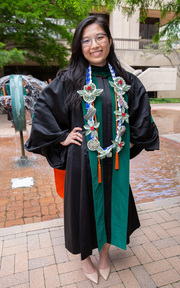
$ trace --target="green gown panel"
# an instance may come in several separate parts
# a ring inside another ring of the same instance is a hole
[[[112,154],[113,164],[111,171],[112,175],[111,187],[108,189],[111,194],[111,215],[109,215],[111,218],[111,244],[115,245],[126,250],[127,238],[128,203],[129,193],[129,157],[130,145],[129,126],[126,122],[126,131],[123,135],[122,140],[125,141],[125,145],[119,153],[119,169],[115,170],[115,149]],[[92,181],[93,194],[95,215],[98,247],[100,251],[107,241],[107,238],[105,222],[105,216],[104,189],[104,183],[105,179],[103,173],[104,158],[101,160],[102,182],[98,184],[98,164],[97,151],[90,151],[88,148],[90,162]],[[94,105],[97,111],[96,114],[97,120],[100,124],[98,131],[98,137],[102,148],[103,146],[103,131],[102,127],[103,123],[103,118],[102,103],[105,97],[110,97],[112,104],[112,118],[111,129],[113,138],[110,140],[114,140],[116,136],[116,117],[114,113],[116,109],[116,102],[114,90],[109,84],[109,91],[104,91],[103,96],[98,96],[94,102]],[[106,69],[98,67],[92,67],[92,81],[96,86],[96,88],[103,88],[98,86],[98,77],[102,77],[106,81],[113,81],[108,67]],[[83,101],[83,114],[86,115],[86,108],[85,101]],[[127,94],[124,99],[128,102]],[[87,143],[89,140],[89,134],[87,137]],[[112,145],[111,141],[108,145]],[[86,119],[84,124],[87,124]]]

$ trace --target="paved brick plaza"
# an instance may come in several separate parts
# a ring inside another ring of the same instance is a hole
[[[81,288],[100,287],[123,288],[153,288],[157,287],[168,288],[180,288],[180,225],[179,221],[180,215],[179,207],[180,201],[180,197],[174,197],[174,198],[139,204],[137,206],[141,222],[141,228],[136,231],[131,238],[131,242],[126,251],[112,247],[110,251],[111,267],[111,272],[108,281],[103,280],[100,276],[98,285],[93,284],[85,278],[80,266],[79,255],[75,256],[66,251],[64,247],[63,226],[63,219],[58,219],[36,223],[16,226],[0,229],[0,254],[2,258],[1,262],[0,281],[0,287],[4,288],[8,287],[25,288],[53,288],[57,287],[68,288]],[[98,257],[95,252],[93,258],[95,265],[97,265]]]

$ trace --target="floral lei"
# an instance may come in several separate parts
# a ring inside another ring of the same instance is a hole
[[[103,89],[96,89],[96,85],[92,81],[92,77],[91,66],[88,67],[86,77],[86,84],[83,88],[83,90],[78,90],[77,92],[83,99],[86,103],[87,114],[83,117],[87,120],[87,125],[83,125],[86,131],[86,136],[89,135],[90,139],[87,144],[89,150],[98,152],[98,158],[102,159],[106,157],[112,157],[112,150],[116,148],[116,153],[118,153],[122,150],[125,143],[122,139],[122,135],[126,132],[126,127],[123,125],[124,121],[129,122],[129,116],[127,112],[126,114],[126,109],[128,109],[128,105],[123,96],[129,90],[131,86],[126,84],[126,83],[122,77],[116,77],[113,67],[108,63],[109,68],[112,76],[113,82],[109,81],[110,84],[114,89],[117,100],[117,108],[114,112],[116,116],[117,125],[116,126],[116,135],[115,140],[112,140],[112,144],[104,149],[102,148],[98,139],[98,128],[100,123],[96,121],[96,110],[93,103],[98,96],[102,93]]]

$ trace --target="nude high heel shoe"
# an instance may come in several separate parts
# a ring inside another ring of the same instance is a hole
[[[107,280],[109,276],[110,272],[110,265],[108,268],[104,269],[99,269],[99,272],[101,276],[102,276],[104,280]]]
[[[92,262],[90,256],[89,256],[81,262],[82,264],[82,268],[85,276],[87,276],[85,277],[96,284],[98,284],[98,272],[96,268],[94,267],[94,269],[92,269],[92,266],[94,266]],[[85,270],[88,272],[88,270],[92,272],[93,272],[95,273],[86,273]],[[85,263],[86,263],[86,267],[85,269],[85,265],[83,265]],[[94,271],[95,269],[95,272]]]
[[[93,283],[98,284],[98,272],[97,271],[91,274],[88,274],[84,272],[84,274],[87,278],[88,279],[93,282]]]
[[[100,264],[101,258],[101,257],[105,257],[104,259],[109,262],[108,264],[108,268],[106,265],[107,268],[103,269],[99,268],[99,272],[101,276],[102,276],[104,280],[107,280],[109,276],[110,272],[110,265],[109,252],[110,244],[106,243],[103,247],[101,251],[100,252],[99,264]]]

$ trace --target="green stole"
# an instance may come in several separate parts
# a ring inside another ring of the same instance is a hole
[[[125,141],[125,145],[119,153],[119,169],[115,171],[115,149],[113,149],[113,167],[112,176],[111,199],[111,244],[116,246],[122,249],[126,250],[127,238],[128,207],[129,195],[129,169],[130,147],[130,137],[129,124],[125,122],[126,130],[122,137],[122,140]],[[90,164],[92,181],[92,185],[94,205],[95,216],[97,236],[98,249],[101,250],[104,245],[107,241],[106,231],[105,224],[105,217],[104,198],[103,175],[103,160],[102,158],[101,163],[102,183],[98,183],[98,160],[96,151],[91,151],[88,149]],[[92,82],[97,86],[95,87],[99,89],[97,79],[95,75],[107,77],[108,81],[113,81],[107,64],[105,67],[98,67],[92,66]],[[98,135],[101,147],[105,148],[102,143],[103,143],[102,126],[102,111],[101,96],[98,96],[95,101],[94,105],[97,111],[96,112],[97,122],[100,122],[100,125],[98,129]],[[112,127],[113,141],[116,136],[116,117],[114,113],[116,109],[115,97],[114,88],[110,87],[112,102]],[[87,113],[85,101],[82,101],[84,115]],[[128,96],[126,93],[124,97],[127,103],[128,101]],[[87,137],[87,143],[89,140],[89,134]],[[87,124],[87,122],[84,118],[84,123]]]

